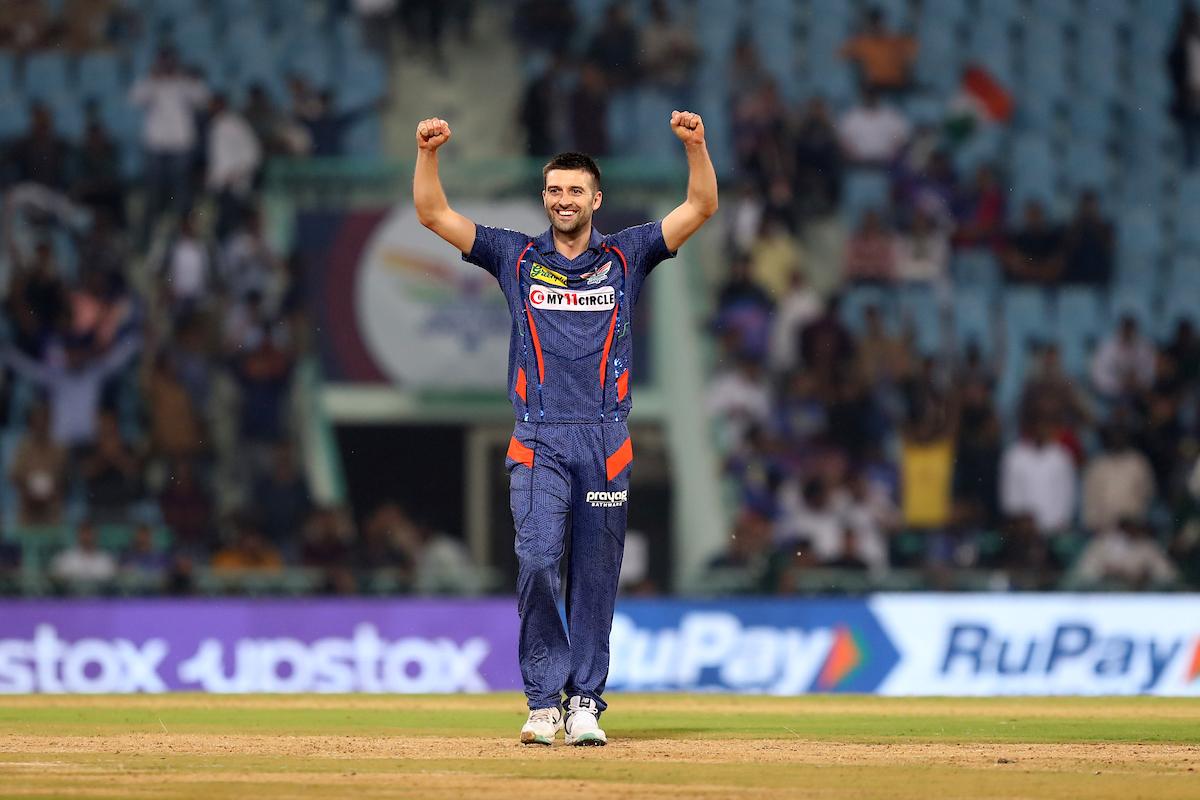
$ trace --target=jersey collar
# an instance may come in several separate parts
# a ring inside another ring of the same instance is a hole
[[[553,239],[553,229],[552,227],[533,240],[534,248],[541,254],[545,256],[556,255],[566,259],[556,250]],[[587,250],[599,253],[604,242],[605,237],[593,225],[591,231]]]

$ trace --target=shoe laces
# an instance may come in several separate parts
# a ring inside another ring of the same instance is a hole
[[[552,724],[556,723],[556,713],[557,709],[552,707],[533,710],[530,715],[530,722],[546,722]]]

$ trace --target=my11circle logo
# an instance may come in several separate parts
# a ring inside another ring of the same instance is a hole
[[[615,290],[611,288],[583,291],[555,288],[536,285],[530,287],[529,296],[530,307],[546,310],[569,311],[610,311],[616,306]]]

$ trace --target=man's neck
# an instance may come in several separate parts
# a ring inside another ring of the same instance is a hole
[[[556,251],[567,258],[572,259],[576,258],[586,250],[589,244],[591,237],[592,228],[590,223],[587,227],[572,235],[563,234],[556,229],[552,229],[552,237]]]

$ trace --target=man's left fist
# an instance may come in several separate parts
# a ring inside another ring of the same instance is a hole
[[[699,114],[686,111],[674,110],[671,116],[671,127],[676,136],[685,144],[703,144],[705,139],[703,122]]]

